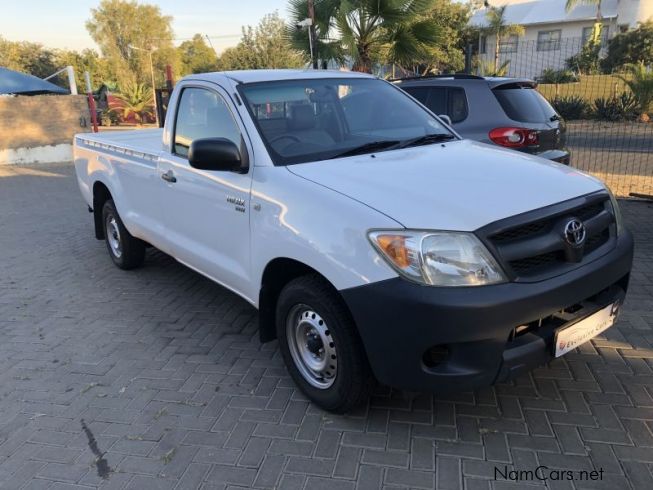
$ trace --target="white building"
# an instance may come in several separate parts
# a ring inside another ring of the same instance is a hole
[[[597,13],[596,5],[580,2],[571,11],[566,10],[566,0],[489,0],[489,4],[494,7],[506,6],[505,15],[506,23],[522,25],[525,29],[525,34],[519,37],[515,36],[500,41],[500,61],[510,60],[510,74],[514,76],[538,77],[545,68],[559,69],[564,67],[567,59],[579,52],[592,32]],[[602,36],[605,43],[616,34],[636,27],[640,23],[653,18],[653,0],[601,0],[601,11],[603,22]],[[479,54],[486,60],[494,60],[495,36],[479,38]],[[470,20],[471,25],[482,27],[487,26],[486,9],[482,8],[476,11]]]

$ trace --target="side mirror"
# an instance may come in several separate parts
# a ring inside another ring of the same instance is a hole
[[[247,171],[247,166],[243,164],[239,148],[231,141],[225,138],[203,138],[192,141],[188,154],[188,160],[191,167],[202,170],[217,171],[230,171],[243,173]]]
[[[452,122],[450,117],[447,115],[442,114],[438,115],[438,117],[449,126],[452,126]]]

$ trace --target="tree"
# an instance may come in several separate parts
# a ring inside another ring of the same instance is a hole
[[[13,70],[31,74],[40,78],[44,78],[49,76],[56,72],[59,68],[56,61],[56,53],[52,50],[43,47],[41,44],[28,42],[12,42],[0,37],[0,65]]]
[[[638,28],[624,33],[619,34],[609,41],[606,57],[601,62],[601,66],[604,72],[610,73],[620,69],[630,64],[636,64],[641,62],[650,63],[653,61],[653,19],[639,25]]]
[[[435,0],[434,5],[427,15],[437,24],[440,33],[437,42],[427,48],[428,54],[423,67],[422,73],[432,73],[461,72],[465,66],[465,53],[468,31],[468,23],[471,11],[468,5],[447,0]]]
[[[84,80],[84,72],[89,71],[92,77],[93,87],[100,85],[106,76],[106,63],[95,50],[87,49],[80,52],[69,50],[51,50],[37,43],[23,42],[14,42],[5,40],[0,37],[0,65],[17,71],[31,74],[40,78],[45,78],[67,66],[73,66],[78,87],[81,92],[85,91]],[[60,74],[49,81],[68,89],[68,81],[65,74]]]
[[[566,60],[567,66],[572,69],[576,69],[579,73],[594,74],[598,73],[599,69],[599,61],[601,46],[601,37],[603,28],[601,8],[602,6],[602,0],[567,0],[566,5],[566,11],[568,12],[574,9],[577,5],[581,4],[596,5],[596,20],[593,27],[592,33],[579,53]]]
[[[317,53],[322,60],[350,58],[353,62],[353,70],[371,73],[373,62],[396,63],[401,66],[409,66],[429,58],[429,48],[438,42],[440,30],[436,22],[428,14],[434,7],[436,0],[315,0],[316,31],[318,36]],[[306,17],[308,9],[306,0],[290,0],[291,24],[289,29],[294,30],[293,40],[296,47],[308,52],[309,45],[306,31],[296,30],[294,26]]]
[[[207,44],[203,35],[199,34],[195,34],[191,40],[184,41],[177,49],[178,49],[182,70],[184,74],[210,72],[216,70],[218,58],[213,48]]]
[[[243,29],[242,37],[238,45],[224,51],[218,60],[218,67],[222,70],[255,69],[270,68],[295,68],[304,66],[307,60],[303,53],[293,48],[286,34],[286,27],[277,12],[265,16],[255,28],[248,26]]]
[[[56,51],[55,56],[56,63],[59,69],[69,65],[73,66],[78,87],[80,92],[86,92],[84,77],[84,72],[88,71],[90,75],[93,89],[97,89],[106,79],[107,75],[107,64],[105,59],[101,57],[95,50],[89,49],[84,49],[83,51],[61,50]]]
[[[507,24],[505,17],[506,5],[499,7],[489,7],[486,13],[486,18],[489,25],[483,29],[488,34],[493,35],[495,40],[494,63],[494,73],[499,72],[501,66],[499,61],[500,53],[500,46],[502,40],[511,36],[520,36],[524,35],[525,30],[523,26],[515,24]]]
[[[139,3],[134,0],[101,0],[99,6],[91,10],[91,18],[86,24],[86,28],[106,59],[109,75],[121,85],[130,82],[150,83],[149,57],[147,52],[141,50],[155,50],[153,57],[157,79],[162,80],[166,64],[177,65],[177,53],[172,44],[173,34],[171,26],[172,17],[162,14],[158,6]],[[131,45],[143,49],[134,50]]]
[[[568,68],[575,71],[580,74],[598,74],[600,65],[601,37],[602,25],[595,22],[592,34],[590,36],[582,47],[580,52],[568,58],[565,62]]]

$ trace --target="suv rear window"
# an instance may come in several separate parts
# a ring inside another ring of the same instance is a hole
[[[464,89],[457,87],[407,87],[403,89],[414,97],[428,108],[436,115],[444,114],[448,115],[453,123],[460,122],[467,118],[468,112],[467,100]]]
[[[493,93],[508,117],[515,121],[537,123],[548,122],[554,119],[557,115],[554,109],[544,97],[535,89],[531,87],[515,85],[504,85],[493,89]]]

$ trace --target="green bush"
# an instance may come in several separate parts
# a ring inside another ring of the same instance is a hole
[[[585,99],[577,95],[567,96],[557,97],[550,102],[561,117],[566,120],[571,120],[582,119],[591,112],[591,106]]]
[[[629,64],[636,64],[642,62],[649,63],[653,58],[653,19],[639,25],[637,29],[632,30],[619,34],[609,41],[606,57],[601,62],[601,67],[605,73],[611,73],[618,70]]]
[[[600,52],[601,46],[599,41],[591,41],[584,45],[579,53],[568,58],[565,63],[567,67],[581,74],[588,75],[600,73]]]
[[[554,70],[556,69],[548,68],[543,70],[541,75],[538,80],[540,83],[547,84],[560,84],[578,82],[579,78],[574,72],[568,69]]]
[[[594,101],[595,115],[599,120],[610,121],[616,121],[633,120],[638,117],[638,99],[632,94],[624,91],[621,95],[604,98],[605,97],[598,98]]]
[[[631,76],[630,78],[620,77],[627,86],[629,87],[638,103],[639,113],[643,114],[648,112],[653,104],[653,71],[642,62],[636,64],[626,65],[627,71]]]

